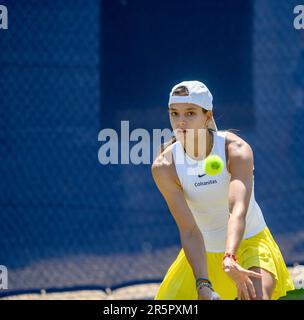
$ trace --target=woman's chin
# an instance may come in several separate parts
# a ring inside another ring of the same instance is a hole
[[[185,140],[187,137],[187,133],[185,132],[176,132],[175,135],[176,139],[180,141],[185,141]]]

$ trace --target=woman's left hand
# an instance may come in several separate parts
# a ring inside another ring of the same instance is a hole
[[[241,300],[244,296],[245,300],[250,300],[250,298],[255,298],[256,296],[255,289],[251,280],[249,277],[253,277],[261,279],[262,275],[253,271],[247,270],[243,268],[235,261],[230,257],[226,257],[223,261],[223,269],[228,275],[236,284],[238,292],[238,300]]]

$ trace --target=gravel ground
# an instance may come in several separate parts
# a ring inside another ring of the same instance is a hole
[[[143,284],[120,288],[113,291],[108,290],[107,292],[99,290],[89,290],[73,291],[54,293],[46,293],[43,289],[40,294],[24,294],[6,297],[2,298],[4,300],[152,300],[159,286],[159,283],[150,283],[148,284]],[[304,288],[304,265],[294,265],[296,266],[288,268],[288,269],[293,279],[296,289]]]
[[[4,300],[152,300],[159,286],[159,283],[150,283],[148,284],[134,285],[117,289],[112,292],[110,290],[106,292],[99,290],[87,290],[75,291],[52,293],[46,293],[43,289],[40,294],[23,294],[1,298]]]

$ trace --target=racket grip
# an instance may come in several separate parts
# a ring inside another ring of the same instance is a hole
[[[211,296],[211,300],[221,300],[220,296],[214,291],[213,291]]]

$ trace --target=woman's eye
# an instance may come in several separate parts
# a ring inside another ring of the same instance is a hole
[[[193,112],[188,112],[187,115],[189,116],[191,116],[195,113]]]
[[[178,113],[174,112],[171,112],[170,115],[172,116],[174,116]]]

